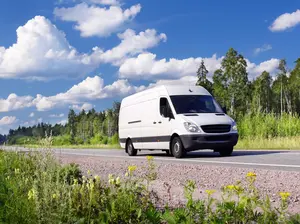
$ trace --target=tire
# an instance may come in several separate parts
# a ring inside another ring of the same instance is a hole
[[[174,137],[176,138],[173,138],[171,146],[172,155],[176,158],[183,158],[186,154],[186,152],[182,143],[181,139],[178,137]]]
[[[227,147],[219,150],[218,151],[220,155],[220,156],[224,157],[231,156],[233,151],[233,147]]]
[[[137,151],[134,147],[131,140],[129,139],[127,142],[126,146],[126,150],[129,156],[136,156],[137,155]]]

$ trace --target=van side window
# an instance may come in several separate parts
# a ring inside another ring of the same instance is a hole
[[[160,98],[160,112],[161,116],[165,117],[169,117],[167,116],[171,113],[171,109],[169,104],[167,98]]]

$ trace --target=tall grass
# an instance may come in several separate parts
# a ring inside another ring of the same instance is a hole
[[[265,113],[257,113],[253,114],[249,114],[245,115],[242,119],[238,121],[239,134],[241,138],[267,138],[265,139],[280,137],[285,137],[300,136],[300,117],[297,115],[293,115],[284,113],[282,116],[271,113],[263,114]]]

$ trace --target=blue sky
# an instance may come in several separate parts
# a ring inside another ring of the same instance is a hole
[[[299,57],[300,13],[299,0],[292,0],[287,2],[277,1],[205,1],[193,0],[189,1],[153,0],[49,0],[45,1],[35,0],[2,0],[0,10],[0,133],[6,133],[9,129],[24,125],[33,125],[40,121],[53,123],[58,122],[65,122],[69,108],[73,108],[77,111],[83,108],[87,109],[94,108],[98,111],[109,108],[114,100],[120,100],[125,96],[154,85],[164,83],[195,82],[195,70],[203,58],[211,76],[215,70],[219,68],[222,58],[230,47],[235,48],[247,58],[249,79],[253,79],[266,69],[274,76],[280,58],[286,58],[289,68],[293,67],[293,62]]]

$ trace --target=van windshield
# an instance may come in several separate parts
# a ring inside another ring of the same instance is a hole
[[[212,96],[208,95],[174,95],[170,97],[177,114],[194,113],[223,113],[223,111],[219,105],[214,99]]]

